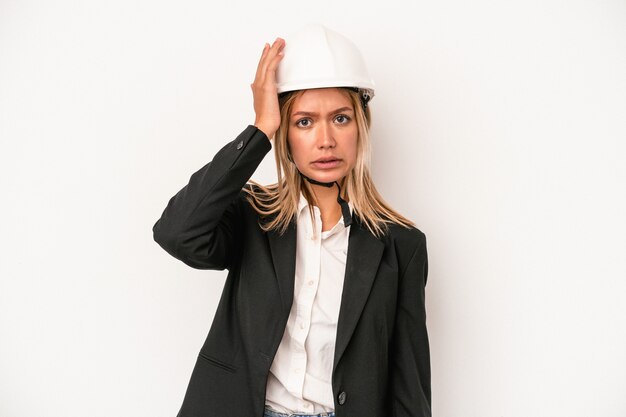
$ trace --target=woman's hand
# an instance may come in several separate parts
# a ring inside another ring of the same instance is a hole
[[[277,90],[276,85],[276,69],[283,56],[283,49],[285,45],[285,41],[281,38],[277,38],[272,45],[266,44],[258,65],[255,78],[251,86],[253,92],[254,108],[256,115],[255,126],[266,134],[268,138],[272,139],[280,124],[280,115]]]

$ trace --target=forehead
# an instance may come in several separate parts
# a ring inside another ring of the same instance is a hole
[[[348,107],[352,108],[352,102],[349,93],[343,89],[337,88],[322,88],[318,89],[313,89],[305,90],[302,94],[298,95],[294,101],[292,111],[310,111],[333,110],[342,107]]]

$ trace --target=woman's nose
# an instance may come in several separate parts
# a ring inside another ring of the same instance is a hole
[[[319,148],[331,148],[335,146],[335,142],[332,127],[329,123],[325,123],[319,127],[317,140]]]

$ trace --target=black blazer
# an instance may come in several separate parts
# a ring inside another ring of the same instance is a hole
[[[153,227],[154,239],[170,254],[195,269],[229,269],[228,275],[212,325],[195,365],[178,417],[262,417],[264,412],[266,384],[270,367],[283,335],[293,300],[296,250],[296,225],[292,225],[284,235],[263,231],[258,224],[259,217],[244,197],[242,189],[271,147],[268,137],[254,126],[248,126],[236,139],[222,148],[211,161],[192,175],[187,185],[171,198],[161,217]],[[336,417],[431,417],[431,394],[429,348],[424,300],[428,268],[425,236],[420,230],[392,225],[381,239],[372,235],[355,214],[350,232],[344,284],[338,322],[332,379]]]

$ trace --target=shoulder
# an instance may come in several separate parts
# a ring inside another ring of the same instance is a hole
[[[426,243],[426,234],[414,226],[407,227],[394,223],[390,223],[383,239],[392,241],[397,244],[414,248]]]
[[[426,254],[426,236],[424,232],[413,226],[407,227],[394,223],[388,225],[388,229],[382,239],[386,246],[391,249],[392,248],[397,255],[400,264],[406,264],[417,256]]]

